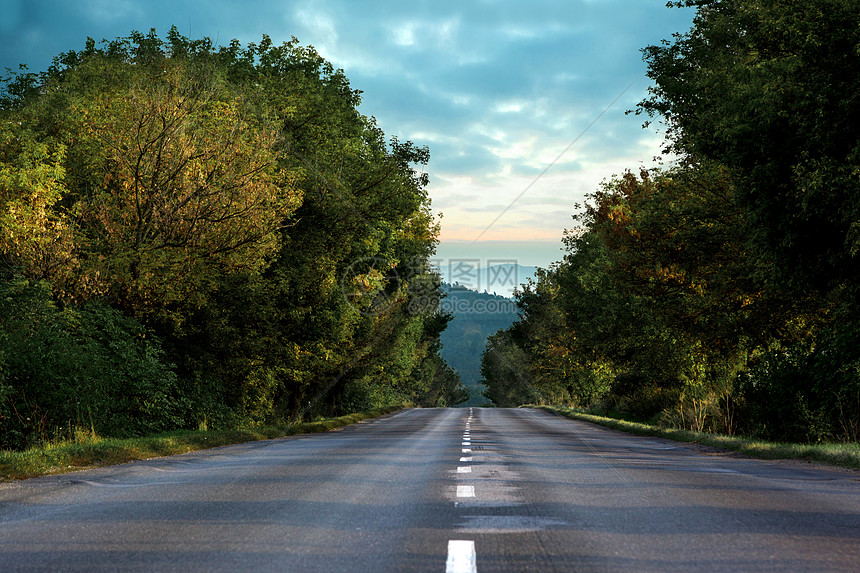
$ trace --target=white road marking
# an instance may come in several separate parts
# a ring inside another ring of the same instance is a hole
[[[463,446],[471,446],[470,441],[464,441],[460,444]]]
[[[472,469],[471,467],[465,466],[461,466],[457,468],[457,473],[471,473]]]
[[[466,453],[470,453],[473,451],[470,449],[461,449],[461,453],[468,454]]]
[[[449,540],[448,545],[448,552],[446,566],[446,573],[477,573],[476,564],[476,557],[475,542],[472,540]]]
[[[471,462],[473,461],[473,457],[469,456],[467,457],[461,457],[459,461],[462,462]]]
[[[474,486],[468,485],[457,486],[457,497],[462,498],[475,497],[475,491]]]

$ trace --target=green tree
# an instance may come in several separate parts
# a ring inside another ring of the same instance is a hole
[[[7,144],[0,152],[0,247],[14,271],[34,279],[47,279],[61,306],[100,300],[145,324],[162,341],[167,360],[175,364],[180,396],[191,405],[184,424],[263,423],[341,411],[360,402],[366,407],[409,401],[452,402],[461,391],[439,354],[439,283],[427,264],[439,235],[426,192],[428,149],[385,136],[373,120],[357,112],[361,93],[313,49],[293,40],[276,47],[268,37],[244,47],[237,41],[216,49],[209,39],[189,41],[173,28],[164,41],[153,31],[101,43],[88,40],[83,51],[60,54],[50,69],[40,74],[22,73],[6,81],[0,104],[0,135]]]
[[[488,338],[486,348],[482,355],[481,366],[482,382],[485,387],[484,396],[499,407],[516,407],[523,404],[536,403],[537,393],[532,385],[528,365],[528,359],[526,354],[523,350],[512,338],[511,328],[499,331]]]
[[[750,231],[764,254],[775,259],[772,267],[781,283],[802,293],[808,288],[827,289],[848,280],[856,284],[858,277],[854,257],[858,251],[860,222],[860,179],[857,175],[860,164],[860,52],[857,29],[860,24],[860,5],[853,0],[695,0],[671,4],[698,7],[692,30],[664,43],[644,50],[649,76],[656,83],[639,110],[668,121],[671,150],[718,162],[728,167],[751,217]]]

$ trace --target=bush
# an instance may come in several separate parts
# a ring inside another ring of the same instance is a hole
[[[183,418],[176,391],[176,376],[162,360],[162,353],[157,340],[153,340],[139,323],[104,305],[94,303],[79,307],[59,308],[54,301],[49,283],[13,279],[0,282],[0,330],[5,334],[0,343],[0,355],[3,361],[0,383],[0,412],[3,422],[0,432],[0,448],[19,449],[84,428],[100,435],[122,437],[175,428],[182,425]]]
[[[773,350],[763,356],[745,373],[739,377],[739,390],[744,406],[740,414],[742,427],[745,432],[775,441],[800,441],[814,443],[825,441],[857,441],[860,436],[860,330],[857,325],[835,321],[816,337],[814,344],[807,342]]]
[[[622,373],[615,375],[608,391],[595,402],[590,411],[640,422],[655,422],[665,410],[673,408],[679,397],[679,391],[672,387],[672,381],[657,383],[642,373]]]

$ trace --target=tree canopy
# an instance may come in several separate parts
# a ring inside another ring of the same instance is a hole
[[[462,387],[455,373],[438,356],[439,336],[450,317],[439,311],[440,281],[428,265],[439,234],[426,193],[428,149],[385,135],[372,118],[359,114],[360,92],[313,49],[292,40],[276,47],[266,35],[259,44],[214,46],[210,39],[190,40],[172,29],[164,40],[153,30],[98,44],[89,38],[83,50],[60,54],[49,69],[38,74],[22,72],[5,77],[0,94],[0,238],[4,284],[22,313],[38,284],[42,308],[75,314],[95,305],[107,309],[79,328],[98,329],[98,319],[131,321],[119,338],[153,340],[158,363],[169,373],[160,383],[166,401],[157,427],[273,422],[403,402],[443,404],[462,399]],[[81,402],[75,418],[20,368],[3,374],[0,417],[27,420],[26,409],[44,416],[47,424],[39,431],[18,423],[17,438],[2,436],[9,443],[45,438],[44,428],[83,422],[89,404]],[[51,328],[70,334],[77,326],[57,317]],[[110,412],[93,415],[96,428],[107,431]]]
[[[502,396],[510,406],[525,401],[560,402],[662,424],[801,441],[860,440],[860,348],[855,343],[860,332],[857,231],[860,218],[860,34],[860,4],[850,0],[689,0],[669,4],[697,8],[692,30],[642,50],[653,85],[637,111],[668,126],[666,150],[678,158],[671,167],[618,175],[592,194],[566,237],[568,255],[519,296],[522,319],[496,335],[485,353],[483,371],[489,395]]]

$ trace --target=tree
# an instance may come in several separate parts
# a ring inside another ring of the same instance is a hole
[[[40,142],[18,124],[10,121],[0,124],[0,250],[9,266],[17,266],[26,277],[37,280],[62,277],[68,281],[71,273],[80,271],[76,258],[73,234],[74,224],[66,214],[56,211],[55,207],[65,194],[63,161],[65,157],[65,148],[61,145],[52,145]]]
[[[33,279],[47,279],[59,306],[72,308],[96,300],[145,325],[163,344],[165,360],[176,365],[178,393],[191,407],[183,422],[189,426],[276,422],[339,412],[357,405],[372,407],[412,401],[449,402],[461,393],[455,376],[438,356],[439,334],[447,322],[438,314],[439,284],[428,263],[439,235],[426,190],[428,149],[385,135],[373,119],[359,114],[360,92],[314,50],[293,40],[276,47],[268,37],[244,47],[237,40],[216,49],[210,39],[188,40],[173,28],[164,41],[153,31],[101,43],[88,40],[83,51],[60,54],[47,72],[7,77],[0,105],[0,197],[0,247],[15,271]]]
[[[749,230],[764,255],[773,259],[776,278],[785,287],[802,294],[807,288],[826,289],[860,278],[854,257],[860,248],[860,180],[856,175],[860,160],[860,58],[857,35],[860,18],[860,5],[852,0],[691,0],[673,4],[698,7],[692,30],[658,46],[648,46],[644,51],[649,77],[656,81],[649,98],[640,104],[640,110],[667,120],[671,150],[727,166],[750,216]]]
[[[484,396],[499,407],[515,407],[524,404],[537,402],[537,393],[532,384],[528,369],[528,359],[523,349],[512,340],[510,328],[499,331],[488,338],[486,348],[482,355],[481,365],[482,383],[485,387]]]

